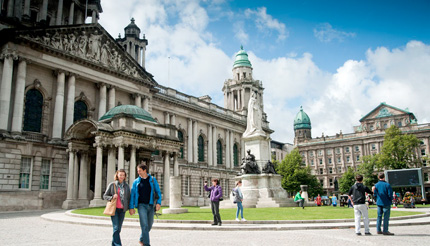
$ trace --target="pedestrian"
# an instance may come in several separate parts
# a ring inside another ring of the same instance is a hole
[[[243,215],[243,204],[242,206],[243,199],[243,195],[241,191],[242,181],[239,180],[236,185],[236,187],[237,188],[233,189],[234,195],[234,204],[235,202],[237,206],[236,217],[236,221],[240,221],[239,216],[239,212],[241,216],[241,221],[246,221],[246,220]]]
[[[390,211],[393,198],[393,191],[390,185],[385,180],[385,174],[382,172],[378,174],[379,182],[375,184],[372,188],[375,197],[377,201],[377,225],[376,223],[377,234],[390,235],[394,235],[394,233],[389,232],[388,229],[389,225]],[[383,217],[383,231],[381,231],[382,215]]]
[[[393,204],[393,208],[397,208],[398,201],[398,197],[394,191],[393,194],[393,203],[392,201]]]
[[[161,202],[162,198],[160,188],[156,178],[148,174],[148,168],[146,164],[142,163],[137,166],[137,172],[139,176],[134,180],[131,190],[130,206],[130,215],[135,214],[135,208],[139,209],[138,210],[139,218],[141,230],[141,234],[139,240],[140,245],[150,246],[150,240],[149,233],[152,227],[154,218],[154,212],[160,210],[161,206]]]
[[[294,202],[299,204],[298,205],[300,208],[301,206],[303,210],[304,208],[304,199],[301,195],[302,191],[298,191],[300,192],[297,192],[296,197],[295,195]]]
[[[335,194],[333,194],[332,199],[332,203],[333,207],[336,207],[337,205],[337,198]]]
[[[360,231],[361,221],[361,216],[363,219],[365,230],[365,235],[371,235],[369,225],[368,208],[366,204],[366,192],[370,194],[371,190],[363,184],[363,175],[356,175],[356,183],[351,187],[349,191],[348,196],[354,208],[355,222],[355,229],[356,235],[362,235]]]
[[[413,193],[412,193],[410,197],[411,208],[415,208],[415,201]]]
[[[320,195],[319,193],[315,201],[315,202],[317,206],[321,206],[322,202],[322,200]]]
[[[130,195],[130,188],[128,184],[127,184],[125,180],[127,176],[124,169],[119,169],[121,170],[117,170],[114,176],[114,181],[108,184],[108,186],[102,198],[105,200],[111,201],[112,199],[116,199],[116,206],[115,215],[111,217],[112,224],[113,228],[112,246],[118,246],[122,245],[120,237],[120,234],[126,211],[129,209]]]
[[[221,218],[219,212],[219,202],[223,195],[221,186],[219,186],[219,180],[217,179],[213,179],[212,182],[212,186],[210,187],[207,186],[207,181],[204,182],[204,188],[206,191],[210,191],[210,194],[211,206],[214,219],[212,226],[218,225],[221,226],[222,224]]]

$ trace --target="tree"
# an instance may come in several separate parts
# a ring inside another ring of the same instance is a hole
[[[361,174],[364,178],[363,177],[363,182],[367,187],[371,187],[378,182],[378,178],[376,173],[375,175],[375,170],[377,171],[381,171],[380,166],[380,164],[381,154],[377,154],[375,155],[363,156],[362,159],[362,163],[358,166],[357,171],[357,173]]]
[[[381,154],[380,165],[385,168],[392,169],[398,169],[414,167],[418,167],[422,166],[422,162],[417,156],[418,147],[420,146],[420,141],[415,135],[407,134],[403,134],[399,128],[394,125],[387,129],[384,137],[384,141]]]
[[[342,193],[348,193],[350,189],[355,183],[355,177],[356,175],[354,171],[351,167],[348,167],[348,169],[339,180],[339,191]]]
[[[300,190],[300,185],[308,185],[308,193],[310,197],[314,196],[319,193],[322,193],[322,188],[318,180],[315,176],[311,174],[310,168],[301,166],[302,161],[302,157],[299,152],[297,148],[290,153],[286,155],[284,159],[277,165],[277,172],[284,177],[282,177],[282,187],[289,192],[295,192]]]

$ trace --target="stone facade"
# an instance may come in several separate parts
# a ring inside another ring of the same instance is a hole
[[[360,120],[360,125],[354,127],[354,133],[343,134],[342,132],[333,136],[323,136],[314,138],[299,136],[295,138],[296,146],[301,154],[305,165],[310,167],[313,174],[317,176],[327,194],[332,194],[335,190],[336,183],[349,166],[355,169],[360,165],[363,156],[379,153],[382,149],[385,131],[389,127],[395,124],[403,132],[409,134],[414,134],[417,138],[421,140],[421,145],[417,152],[417,158],[428,157],[430,152],[430,123],[418,124],[414,114],[406,110],[402,110],[384,103],[382,103]],[[423,159],[423,164],[425,187],[427,193],[430,189],[430,181],[429,176],[430,168],[428,163]]]
[[[207,193],[203,189],[203,181],[219,177],[223,190],[228,191],[234,187],[234,180],[245,152],[242,135],[246,127],[247,93],[258,92],[262,101],[263,90],[262,83],[252,79],[252,67],[237,66],[233,68],[233,78],[224,84],[225,100],[234,103],[233,88],[236,96],[236,104],[228,104],[223,108],[212,103],[209,96],[195,97],[158,84],[144,68],[147,39],[139,37],[140,32],[133,20],[126,31],[125,38],[114,40],[97,22],[101,10],[100,1],[91,1],[87,15],[92,17],[92,24],[84,24],[82,1],[60,1],[64,7],[55,4],[42,6],[36,19],[30,17],[36,13],[28,13],[27,5],[22,13],[1,11],[0,60],[0,204],[4,204],[0,210],[40,209],[58,207],[68,208],[103,205],[102,194],[117,168],[125,168],[131,182],[136,176],[135,166],[143,161],[149,165],[150,171],[158,180],[163,194],[163,205],[168,205],[170,177],[181,176],[182,205],[193,206],[208,205]],[[108,119],[101,118],[120,105],[128,105],[142,109],[150,115],[154,121],[143,120],[125,112],[114,115]],[[263,113],[263,130],[268,134],[273,133]],[[240,109],[237,103],[238,88],[243,88],[240,93]],[[245,78],[235,77],[238,70],[242,74],[246,71]],[[137,48],[123,46],[131,40]],[[242,49],[240,59],[248,55]],[[24,24],[27,29],[15,28]]]

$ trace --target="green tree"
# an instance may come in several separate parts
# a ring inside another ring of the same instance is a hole
[[[308,193],[310,197],[314,196],[319,193],[322,193],[322,188],[318,180],[315,176],[311,174],[310,168],[301,166],[302,161],[302,157],[299,152],[298,149],[294,149],[291,153],[287,154],[284,159],[279,163],[277,163],[277,172],[284,177],[282,177],[282,187],[289,192],[295,192],[300,190],[300,185],[308,185]]]
[[[382,149],[380,163],[380,167],[391,169],[400,169],[405,168],[418,167],[422,166],[421,160],[417,156],[418,147],[420,146],[420,141],[415,135],[409,134],[403,134],[399,128],[394,125],[387,129],[384,137],[384,141]]]
[[[355,184],[355,177],[356,175],[354,170],[350,167],[348,167],[348,169],[342,176],[339,180],[339,191],[342,193],[348,193],[348,192],[352,186],[353,185]]]
[[[376,173],[374,172],[377,171],[381,171],[380,166],[380,164],[381,154],[377,154],[375,155],[363,156],[362,158],[362,162],[357,168],[357,173],[361,174],[364,177],[363,182],[367,187],[371,187],[378,182],[378,178]]]

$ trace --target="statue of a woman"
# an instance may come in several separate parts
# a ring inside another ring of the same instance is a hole
[[[265,135],[264,131],[262,129],[262,113],[260,105],[255,92],[252,92],[252,94],[248,104],[247,122],[247,126],[246,130],[243,134],[243,138],[244,137],[255,135]]]

